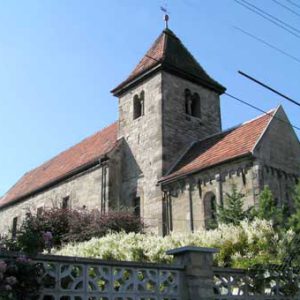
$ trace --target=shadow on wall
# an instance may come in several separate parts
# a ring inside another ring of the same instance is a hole
[[[121,167],[121,179],[120,198],[120,202],[121,206],[129,207],[133,207],[136,214],[140,214],[140,200],[143,196],[143,191],[141,185],[139,188],[139,182],[143,174],[126,140],[124,138],[122,142]]]

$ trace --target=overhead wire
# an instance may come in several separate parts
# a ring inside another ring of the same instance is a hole
[[[291,0],[287,0],[287,2],[288,2],[296,7],[300,8],[300,5],[297,4]]]
[[[243,2],[242,2],[239,0],[233,0],[237,3],[251,11],[272,23],[277,26],[293,35],[294,36],[298,38],[300,38],[300,35],[295,32],[296,30],[298,33],[298,29],[297,29],[293,31],[287,28],[287,26],[283,25],[282,25],[278,22],[264,14],[248,6]]]
[[[300,63],[300,59],[279,48],[271,44],[265,40],[254,35],[244,30],[239,27],[235,26],[233,26],[233,28],[252,38],[269,47],[274,50],[275,50],[280,53],[292,59],[298,63]]]
[[[283,4],[277,0],[272,0],[273,2],[289,11],[295,15],[299,16],[300,18],[300,14],[287,6]]]
[[[239,0],[239,1],[244,3],[249,6],[269,17],[277,22],[278,22],[284,26],[285,26],[299,33],[300,33],[300,30],[293,26],[285,22],[271,14],[260,8],[256,6],[245,0]]]
[[[300,131],[300,127],[294,125],[282,119],[277,117],[270,113],[248,102],[237,97],[226,92],[224,94],[229,97],[237,101],[262,113],[270,116],[281,121],[281,122],[285,123],[289,125],[295,129]],[[145,56],[151,59],[152,59],[157,62],[161,62],[160,61],[146,54]]]
[[[289,97],[278,91],[255,78],[239,70],[238,73],[241,75],[267,89],[278,95],[294,104],[300,107],[300,103],[293,99]]]
[[[226,92],[224,94],[229,97],[237,101],[242,103],[247,106],[252,108],[265,114],[271,116],[276,119],[291,126],[292,127],[297,130],[300,130],[300,127],[298,127],[282,119],[277,117],[266,111],[248,102]]]

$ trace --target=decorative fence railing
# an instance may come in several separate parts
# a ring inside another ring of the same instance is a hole
[[[59,257],[52,256],[37,260],[44,265],[45,273],[42,280],[44,286],[40,300],[87,300],[100,300],[145,299],[156,299],[177,300],[181,299],[180,295],[181,291],[181,277],[182,267],[169,265],[147,264],[124,262],[110,262],[93,259],[82,259]]]
[[[291,269],[283,269],[283,270],[271,268],[267,270],[259,269],[247,270],[223,268],[214,268],[214,289],[215,300],[247,299],[254,299],[271,300],[276,299],[281,300],[300,299],[299,288],[299,273],[294,271]]]
[[[300,278],[299,273],[288,269],[281,270],[269,269],[273,271],[259,270],[245,270],[213,267],[213,254],[217,249],[190,247],[183,247],[166,252],[174,256],[174,263],[169,265],[128,262],[107,261],[92,259],[46,255],[39,255],[32,259],[43,266],[43,271],[41,276],[42,286],[40,293],[39,300],[197,300],[230,300],[234,299],[247,300],[293,300],[300,299],[299,286]],[[11,260],[16,259],[16,254],[6,253],[0,253],[0,259]]]

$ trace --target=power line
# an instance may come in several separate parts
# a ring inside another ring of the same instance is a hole
[[[257,110],[258,111],[262,113],[266,114],[279,120],[285,123],[290,125],[291,126],[295,129],[300,131],[300,128],[291,124],[292,123],[286,122],[286,121],[279,118],[273,115],[258,107],[253,105],[248,102],[241,99],[230,94],[226,92],[224,94],[231,98],[236,100],[242,103],[247,106]],[[152,59],[157,62],[161,62],[160,61],[148,55],[145,56],[151,59]]]
[[[291,126],[295,129],[300,131],[300,127],[298,127],[282,119],[277,117],[266,111],[258,107],[253,105],[248,102],[230,94],[226,92],[224,94],[229,97],[237,101],[242,103],[247,106],[252,108],[263,113],[272,117],[278,120]]]
[[[280,96],[291,102],[296,105],[300,107],[300,103],[295,100],[294,100],[291,98],[274,89],[258,80],[253,77],[252,77],[241,71],[238,71],[238,73],[247,78],[262,86],[267,89]]]
[[[291,29],[299,33],[300,33],[300,30],[293,26],[285,22],[271,14],[260,8],[250,3],[245,0],[239,0],[241,1],[249,6],[253,7],[253,8],[274,20]]]
[[[290,0],[287,0],[287,2],[288,2],[296,7],[300,8],[300,5],[297,4]]]
[[[258,37],[236,26],[233,26],[233,28],[256,40],[276,51],[294,60],[299,63],[300,63],[300,59],[279,48]]]
[[[272,0],[273,2],[289,11],[294,14],[300,17],[300,14],[287,6],[281,3],[277,0]]]
[[[272,23],[277,26],[293,35],[298,38],[300,38],[300,35],[297,34],[279,23],[270,18],[263,14],[257,11],[241,2],[237,1],[239,0],[233,0],[242,6],[253,12],[258,15]]]

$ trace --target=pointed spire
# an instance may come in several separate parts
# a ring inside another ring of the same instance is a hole
[[[153,74],[159,70],[163,70],[178,76],[202,85],[214,90],[221,95],[225,91],[224,87],[209,76],[178,38],[170,29],[166,28],[159,36],[145,55],[126,80],[116,87],[112,92],[116,97],[124,92],[133,84]]]

